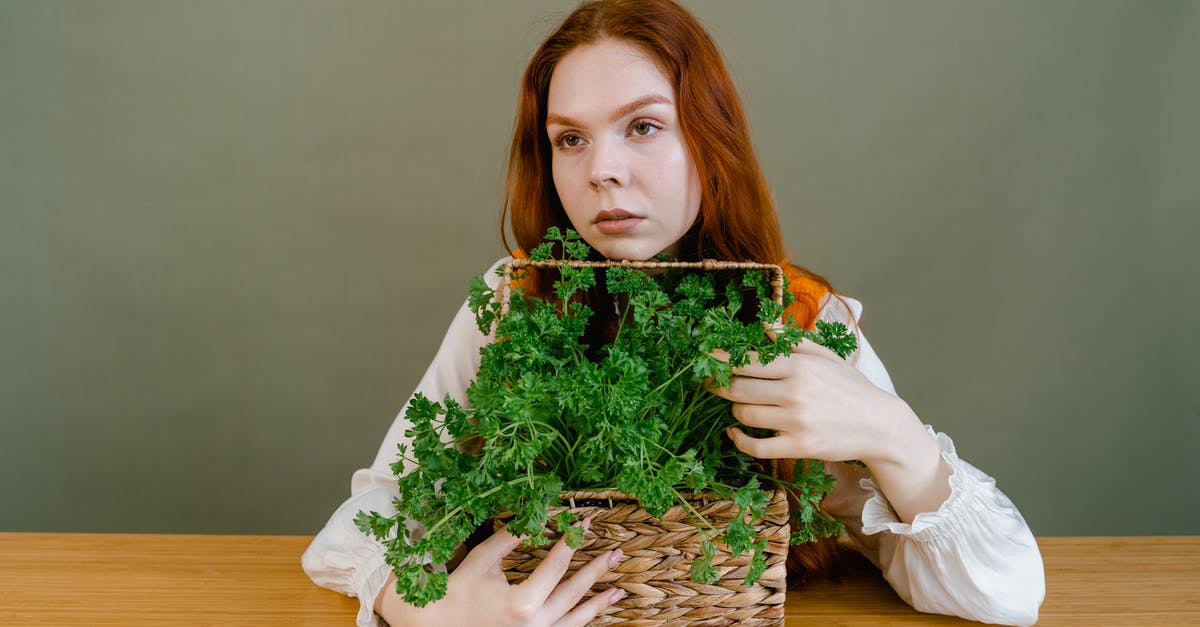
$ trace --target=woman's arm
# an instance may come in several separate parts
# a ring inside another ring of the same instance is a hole
[[[888,416],[885,420],[894,432],[883,437],[886,444],[874,458],[860,460],[867,465],[880,489],[901,521],[911,523],[919,513],[936,511],[950,496],[950,478],[952,471],[935,442],[917,416],[903,399],[891,395],[891,403],[881,403],[881,414]]]
[[[391,572],[384,560],[384,548],[380,543],[362,533],[353,522],[358,511],[375,511],[388,516],[396,514],[392,501],[397,494],[394,474],[388,466],[397,459],[398,444],[410,442],[404,434],[409,425],[405,417],[407,402],[390,426],[372,465],[352,473],[350,497],[339,506],[302,556],[303,569],[316,584],[359,599],[358,625],[375,626],[374,602]],[[465,388],[478,369],[479,351],[489,340],[476,326],[473,314],[464,302],[451,322],[441,345],[416,390],[431,399],[439,400],[448,394],[460,402],[465,402]],[[484,275],[493,288],[500,281],[493,270],[505,260],[501,260]]]
[[[383,545],[362,533],[353,522],[359,511],[375,511],[390,517],[395,514],[396,480],[390,466],[397,458],[399,444],[412,444],[407,436],[406,404],[391,425],[372,466],[356,471],[351,480],[351,496],[339,507],[302,556],[303,569],[316,584],[360,599],[357,625],[376,627],[378,614],[393,625],[455,625],[462,624],[583,626],[625,594],[619,589],[598,593],[585,602],[579,602],[598,579],[623,559],[620,548],[601,554],[564,581],[574,551],[560,541],[523,584],[510,587],[498,564],[520,541],[504,531],[495,534],[467,553],[449,577],[446,597],[421,609],[407,603],[396,593],[390,567],[385,563]],[[455,316],[436,355],[416,391],[438,401],[447,395],[467,407],[465,390],[479,369],[480,349],[492,339],[480,332],[466,303]],[[483,276],[493,290],[501,280],[494,272],[506,259],[500,260]],[[419,524],[409,521],[410,533],[419,531]]]
[[[735,402],[734,415],[746,425],[777,429],[776,437],[755,439],[734,428],[730,434],[739,448],[751,454],[767,457],[807,457],[828,460],[860,459],[868,465],[864,471],[840,463],[829,465],[838,479],[834,492],[823,504],[828,512],[846,521],[847,533],[879,567],[900,596],[917,609],[1003,624],[1033,624],[1044,595],[1044,574],[1039,550],[1024,519],[991,478],[958,458],[948,437],[924,426],[910,408],[896,396],[890,378],[857,324],[862,308],[856,300],[829,298],[819,318],[856,328],[860,347],[847,361],[812,343],[784,362],[735,370],[734,386],[715,392]]]
[[[733,413],[744,425],[773,429],[778,434],[769,438],[752,438],[739,429],[730,429],[730,436],[739,449],[757,457],[812,458],[830,460],[858,459],[867,465],[892,506],[904,522],[911,522],[918,513],[936,510],[950,495],[949,477],[952,472],[917,416],[901,398],[873,384],[866,375],[830,350],[807,340],[797,346],[792,356],[763,366],[755,362],[736,369],[731,387],[715,393],[735,402]],[[852,358],[861,360],[861,350]]]

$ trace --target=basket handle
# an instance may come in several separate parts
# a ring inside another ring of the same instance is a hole
[[[763,270],[771,273],[772,298],[777,304],[782,305],[785,274],[781,266],[774,264],[765,264],[750,262],[736,262],[708,259],[696,262],[633,261],[629,260],[611,261],[553,260],[538,261],[524,258],[509,260],[504,266],[503,278],[498,291],[501,306],[500,317],[506,315],[509,307],[511,274],[513,270],[530,267],[536,268],[569,266],[575,268],[597,268],[624,267],[638,269],[663,269],[682,268],[701,269],[705,271],[730,270]]]

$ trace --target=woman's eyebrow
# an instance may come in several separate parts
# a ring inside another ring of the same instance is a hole
[[[653,104],[671,104],[672,100],[662,95],[654,94],[649,94],[636,99],[626,104],[622,105],[615,110],[609,122],[614,122],[643,107]],[[546,125],[559,124],[559,125],[581,127],[583,124],[570,118],[552,113],[547,116]]]

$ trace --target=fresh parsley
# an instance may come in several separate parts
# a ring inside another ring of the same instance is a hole
[[[720,545],[735,556],[749,552],[752,562],[744,584],[751,585],[764,573],[766,540],[753,528],[764,516],[770,497],[762,482],[788,490],[801,505],[793,512],[791,543],[807,542],[839,533],[842,524],[820,511],[819,501],[833,490],[833,479],[818,461],[799,460],[791,480],[776,479],[754,459],[735,449],[723,432],[735,423],[729,402],[704,390],[707,385],[728,386],[733,367],[748,364],[753,351],[765,365],[804,340],[815,341],[844,357],[856,348],[855,335],[840,323],[818,322],[811,332],[790,321],[771,338],[763,326],[780,320],[791,298],[787,291],[782,305],[771,300],[769,281],[762,272],[748,271],[738,279],[719,280],[710,272],[669,271],[653,275],[628,267],[608,267],[603,280],[620,304],[620,324],[614,341],[601,347],[588,347],[582,337],[594,312],[576,297],[597,283],[595,269],[559,266],[553,299],[540,299],[513,289],[506,313],[482,276],[472,281],[468,303],[481,330],[499,339],[482,349],[479,372],[466,391],[469,408],[448,397],[437,401],[415,394],[405,414],[411,446],[400,446],[394,465],[398,489],[395,516],[360,511],[354,520],[359,529],[386,545],[385,559],[397,576],[396,589],[408,602],[421,607],[446,595],[446,565],[457,547],[482,523],[505,512],[511,516],[507,528],[533,546],[548,544],[548,523],[565,532],[570,546],[579,547],[584,536],[569,511],[550,516],[566,490],[617,490],[632,495],[653,516],[660,517],[675,504],[683,506],[706,539],[690,570],[694,581],[710,583],[719,578],[713,560]],[[576,233],[552,228],[530,257],[543,262],[560,250],[561,259],[585,259],[591,251]],[[739,515],[719,530],[692,508],[685,496],[701,492],[736,503]],[[728,363],[709,355],[719,347],[731,354]],[[418,521],[425,531],[411,534],[406,521]]]

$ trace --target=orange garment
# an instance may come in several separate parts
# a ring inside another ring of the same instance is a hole
[[[821,303],[829,291],[824,285],[803,275],[793,266],[786,262],[780,264],[784,270],[788,283],[788,287],[795,298],[795,302],[784,311],[785,321],[789,315],[793,316],[796,322],[805,328],[811,330],[815,330],[815,324]]]

